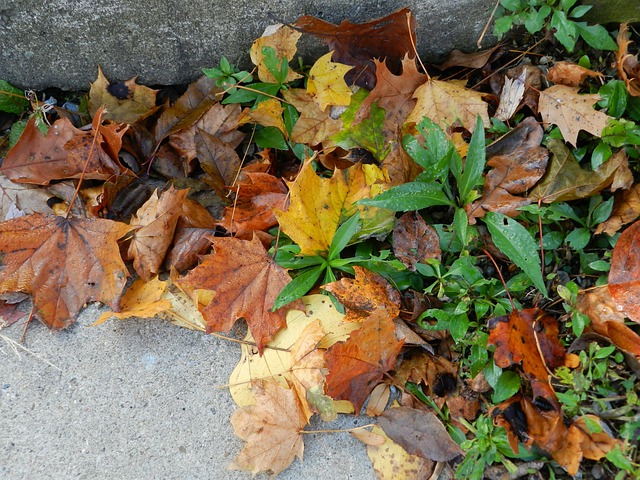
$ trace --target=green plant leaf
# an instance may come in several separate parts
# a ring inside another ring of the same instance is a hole
[[[372,199],[363,199],[356,203],[363,205],[384,208],[395,211],[409,211],[418,210],[433,206],[456,206],[444,193],[441,185],[434,183],[414,182],[410,182],[392,188],[384,192]]]
[[[23,91],[13,86],[4,80],[0,80],[0,111],[2,111],[18,115],[20,114],[29,107],[29,101],[26,99]]]
[[[522,10],[525,6],[526,4],[521,0],[500,0],[500,4],[506,9],[510,11],[515,12]]]
[[[586,13],[592,9],[592,5],[579,5],[571,11],[569,16],[572,18],[579,18],[583,17]]]
[[[296,277],[289,283],[285,286],[276,299],[273,306],[272,311],[274,311],[291,302],[300,298],[306,294],[316,283],[325,269],[325,266],[319,266],[302,273]]]
[[[499,39],[512,28],[514,20],[512,16],[508,15],[509,16],[504,16],[497,19],[494,23],[494,33]]]
[[[540,259],[538,255],[538,245],[529,232],[520,224],[516,221],[500,213],[492,212],[488,212],[484,219],[493,241],[497,248],[502,252],[531,279],[532,282],[544,296],[548,298],[547,290],[543,278],[541,268]]]
[[[418,138],[412,135],[406,135],[403,139],[403,146],[405,150],[414,161],[425,170],[419,174],[416,180],[424,182],[432,182],[436,180],[444,180],[448,175],[451,156],[455,151],[453,144],[448,140],[439,125],[431,121],[428,117],[424,117],[416,127],[424,139],[424,147],[418,140]]]
[[[340,226],[336,231],[329,248],[328,257],[329,262],[338,257],[340,253],[347,245],[351,239],[359,230],[359,224],[360,212],[356,212],[356,214],[351,217]]]
[[[282,150],[288,150],[289,146],[282,132],[276,127],[266,127],[262,128],[257,128],[254,137],[255,144],[262,148],[272,148]]]
[[[585,22],[575,22],[574,25],[580,35],[591,47],[602,50],[616,51],[618,47],[616,43],[603,25],[589,25]]]
[[[497,404],[511,397],[519,391],[521,384],[519,375],[512,371],[507,370],[502,372],[494,386],[494,392],[492,396],[492,401]]]
[[[551,27],[555,29],[555,37],[565,48],[568,52],[572,52],[575,46],[578,34],[577,30],[576,23],[567,19],[565,12],[558,10],[554,10],[551,21]]]
[[[598,93],[603,99],[597,102],[599,106],[607,109],[607,114],[616,118],[620,118],[624,113],[627,107],[628,99],[627,89],[625,83],[619,80],[613,80],[608,82],[599,89]]]
[[[285,58],[279,58],[276,56],[276,52],[274,48],[270,46],[262,47],[263,60],[265,65],[271,74],[272,74],[281,86],[286,82],[289,70],[288,60]]]
[[[349,144],[363,148],[370,152],[378,161],[383,161],[390,151],[390,147],[385,140],[383,127],[386,113],[384,109],[378,106],[377,102],[372,104],[369,116],[359,123],[351,126],[348,130],[348,137],[344,139],[340,144],[344,149]]]
[[[464,204],[468,203],[468,198],[469,194],[481,180],[485,165],[486,156],[484,126],[481,117],[478,115],[476,126],[468,150],[464,170],[461,177],[458,181],[458,187],[460,194],[460,199]]]
[[[265,94],[273,96],[277,95],[281,87],[279,84],[258,82],[250,85],[250,87],[242,88],[238,88],[237,91],[231,94],[223,100],[222,104],[245,103],[249,103],[264,98],[268,98]]]

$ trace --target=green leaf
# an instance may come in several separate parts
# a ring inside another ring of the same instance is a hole
[[[534,8],[528,13],[525,19],[524,24],[528,32],[533,34],[538,32],[544,27],[546,20],[547,16],[550,14],[551,10],[548,5],[544,5],[537,12]]]
[[[280,90],[280,85],[272,83],[267,83],[260,82],[249,85],[250,90],[243,88],[236,91],[223,100],[222,104],[245,103],[253,102],[259,99],[268,98],[267,95],[276,96]]]
[[[591,238],[591,234],[589,228],[577,228],[571,232],[566,236],[565,241],[570,247],[577,251],[582,251],[588,244]]]
[[[449,141],[439,125],[431,121],[428,117],[424,117],[416,127],[424,139],[424,147],[415,136],[407,135],[403,138],[403,147],[410,157],[425,170],[416,179],[425,182],[432,182],[436,180],[444,180],[448,175],[451,156],[455,150],[453,144]]]
[[[551,27],[555,29],[555,38],[565,47],[568,52],[572,52],[575,46],[578,34],[577,30],[576,23],[567,19],[565,12],[559,10],[555,10],[552,16],[551,23]]]
[[[377,101],[371,105],[370,113],[368,117],[356,125],[352,125],[349,131],[349,136],[355,145],[365,149],[371,153],[378,161],[382,161],[390,151],[391,147],[386,143],[383,126],[386,114],[384,109],[378,106]]]
[[[299,275],[286,285],[275,300],[272,311],[274,311],[289,303],[302,297],[315,285],[325,268],[323,265],[309,270]]]
[[[26,99],[23,91],[13,86],[4,80],[0,80],[0,111],[2,111],[18,115],[20,114],[29,107],[29,101]]]
[[[340,253],[347,245],[351,239],[359,230],[359,224],[360,212],[357,213],[344,222],[336,231],[329,248],[328,257],[329,262],[337,257]]]
[[[444,193],[441,185],[433,183],[415,182],[410,182],[392,188],[384,192],[372,199],[364,199],[356,202],[361,205],[380,207],[395,211],[409,211],[418,210],[433,206],[456,206]]]
[[[9,137],[9,147],[13,147],[17,143],[19,139],[26,127],[28,122],[25,120],[19,120],[14,123],[11,127]]]
[[[502,252],[531,279],[532,282],[544,296],[548,298],[547,290],[543,279],[537,243],[526,229],[516,221],[500,213],[493,212],[489,212],[484,216],[484,221],[488,228],[492,239],[497,248]]]
[[[591,158],[591,166],[594,171],[597,168],[611,157],[613,152],[610,146],[604,142],[600,141],[596,146],[593,151]]]
[[[576,22],[575,25],[577,31],[580,35],[591,47],[602,50],[616,51],[618,48],[616,43],[603,25],[589,25],[585,22]]]
[[[457,237],[460,241],[463,246],[467,246],[467,233],[469,225],[468,217],[464,208],[456,208],[454,215],[454,221],[453,223],[455,232]]]
[[[525,6],[525,3],[521,0],[500,0],[500,4],[506,9],[514,12],[522,10]]]
[[[607,114],[616,118],[620,118],[624,113],[627,107],[628,97],[627,89],[625,83],[619,80],[611,80],[599,89],[598,93],[603,99],[597,102],[599,106],[607,109]]]
[[[287,58],[277,58],[275,48],[268,46],[262,47],[262,48],[262,53],[264,56],[263,60],[265,65],[269,71],[276,79],[280,85],[284,84],[288,75],[289,67]]]
[[[506,33],[510,31],[513,25],[513,16],[504,16],[497,19],[494,23],[494,33],[499,39]]]
[[[574,6],[577,0],[561,0],[561,7],[563,11],[568,13],[570,9]]]
[[[569,16],[572,18],[579,18],[583,17],[586,13],[592,9],[592,5],[579,5],[571,11]]]
[[[257,128],[254,137],[255,144],[262,148],[272,148],[282,150],[288,150],[289,148],[288,144],[282,132],[276,127],[266,127],[262,128]]]
[[[470,193],[481,180],[485,165],[486,156],[485,143],[484,126],[481,117],[478,115],[475,129],[468,149],[464,170],[460,179],[458,179],[458,187],[460,195],[460,199],[464,204],[469,203],[467,199]]]
[[[520,378],[518,374],[512,371],[503,371],[501,375],[498,377],[497,381],[493,387],[494,388],[494,392],[492,396],[492,401],[495,403],[499,403],[504,401],[516,394],[520,389]]]

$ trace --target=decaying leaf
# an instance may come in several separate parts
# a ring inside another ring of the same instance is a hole
[[[103,115],[103,119],[121,123],[133,124],[140,118],[148,113],[156,107],[156,95],[158,91],[136,83],[136,77],[124,82],[110,83],[104,75],[100,67],[98,67],[98,77],[91,85],[88,102],[89,112],[93,118],[100,107],[104,107],[106,111]]]
[[[633,321],[640,323],[640,302],[638,298],[640,283],[640,270],[639,266],[640,258],[640,221],[636,221],[621,234],[614,248],[611,260],[611,268],[609,274],[609,289],[612,297],[618,309],[623,312]]]
[[[386,372],[393,368],[403,343],[397,340],[395,336],[395,325],[384,309],[377,309],[364,321],[359,329],[352,332],[347,341],[338,343],[327,350],[325,357],[329,373],[326,378],[327,388],[327,395],[335,399],[349,400],[354,405],[357,414],[367,397],[373,389],[381,380]]]
[[[621,227],[637,219],[640,215],[640,184],[634,184],[627,190],[616,192],[613,209],[609,218],[598,226],[595,231],[595,234],[605,233],[612,236],[619,231]]]
[[[324,112],[311,96],[303,89],[289,89],[282,92],[284,99],[295,107],[300,113],[300,117],[294,126],[291,135],[291,140],[298,143],[307,144],[312,146],[317,145],[338,132],[341,127],[341,121],[338,119],[333,119],[328,112]]]
[[[158,196],[156,190],[151,197],[138,211],[130,223],[132,227],[140,227],[136,230],[128,251],[129,258],[133,259],[136,272],[146,281],[158,273],[173,239],[174,232],[186,198],[187,190],[177,190],[172,187]]]
[[[627,87],[629,94],[636,97],[640,97],[640,63],[637,55],[633,55],[627,51],[630,43],[630,36],[627,22],[620,25],[617,38],[618,50],[616,57],[616,66],[620,79],[624,81]]]
[[[99,325],[111,317],[120,319],[135,318],[151,318],[171,308],[171,301],[167,299],[163,298],[167,287],[167,282],[156,277],[147,281],[140,278],[135,281],[127,290],[120,301],[120,311],[114,312],[104,312],[93,325]]]
[[[524,71],[518,76],[513,78],[505,77],[504,85],[501,92],[499,104],[494,117],[502,121],[508,121],[516,112],[523,98],[526,86],[526,71]]]
[[[545,124],[553,124],[558,126],[565,140],[575,147],[579,131],[584,130],[597,137],[601,136],[603,130],[607,125],[610,117],[603,112],[595,110],[593,106],[601,97],[596,94],[579,94],[577,88],[570,87],[563,85],[556,85],[540,92],[539,103],[539,111]]]
[[[309,77],[307,85],[307,92],[312,96],[322,111],[325,111],[327,106],[331,105],[336,106],[348,106],[350,102],[352,91],[344,80],[345,74],[354,67],[337,63],[331,62],[331,57],[334,52],[330,52],[316,61],[309,72]]]
[[[381,439],[381,441],[365,442],[367,445],[367,454],[370,459],[377,478],[379,480],[392,480],[427,479],[431,478],[435,465],[433,461],[416,455],[412,455],[388,437],[380,427],[374,426],[369,434]]]
[[[458,366],[452,362],[443,357],[435,355],[424,350],[420,350],[417,352],[410,353],[404,356],[402,362],[394,371],[393,377],[401,384],[410,382],[423,386],[424,392],[434,398],[447,396],[455,392],[457,388]]]
[[[244,440],[246,444],[230,468],[250,471],[254,474],[263,471],[272,472],[275,476],[289,466],[297,456],[301,461],[304,448],[302,437],[302,431],[307,422],[295,394],[292,390],[284,388],[275,382],[258,380],[253,384],[254,392],[257,401],[256,405],[245,406],[235,412],[231,418],[232,425],[237,436]]]
[[[308,15],[302,16],[295,22],[295,26],[305,32],[320,37],[325,44],[333,51],[333,61],[341,63],[356,67],[345,77],[346,81],[371,90],[376,85],[374,59],[386,59],[392,71],[398,71],[401,59],[406,55],[415,56],[416,35],[415,37],[416,21],[409,9],[403,8],[383,18],[360,24],[355,24],[347,20],[343,21],[339,26]]]
[[[205,256],[200,264],[179,281],[179,283],[194,288],[211,290],[215,292],[213,300],[201,310],[207,322],[207,332],[229,331],[239,317],[245,318],[261,354],[267,342],[282,328],[286,326],[286,311],[282,308],[274,312],[270,311],[279,293],[291,279],[283,268],[276,264],[264,248],[257,236],[250,241],[231,238],[212,238],[215,253]],[[297,308],[299,304],[289,304],[289,308]]]
[[[383,310],[392,319],[399,315],[400,295],[384,277],[359,266],[354,266],[355,279],[343,278],[338,281],[323,285],[323,289],[328,291],[335,295],[346,308],[347,312],[345,322],[361,322],[376,310]]]
[[[607,338],[621,350],[640,358],[640,336],[624,324],[625,314],[618,309],[610,293],[609,287],[605,285],[588,291],[580,292],[577,299],[576,308],[582,313],[588,316],[591,322],[589,326],[594,332]]]
[[[462,454],[462,450],[453,440],[440,420],[432,412],[405,407],[389,409],[379,417],[378,423],[387,436],[404,448],[407,453],[436,461],[449,461]]]
[[[550,138],[546,144],[551,154],[551,158],[545,174],[539,183],[534,187],[529,196],[534,201],[540,199],[545,203],[573,200],[593,196],[609,186],[613,189],[615,184],[619,188],[628,188],[633,177],[628,165],[627,159],[623,150],[619,151],[593,171],[588,171],[582,168],[568,148],[559,140]]]
[[[593,71],[571,62],[563,61],[554,63],[556,64],[549,69],[547,76],[548,80],[554,83],[571,87],[577,87],[581,85],[587,77],[603,77],[603,74],[598,72]]]
[[[124,288],[128,274],[120,255],[117,241],[131,229],[128,225],[104,219],[66,218],[39,214],[32,214],[0,223],[0,251],[4,256],[0,273],[0,293],[23,292],[32,295],[38,318],[50,328],[55,329],[64,328],[73,322],[77,315],[86,303],[97,301],[109,305],[114,311],[118,310],[120,296]]]
[[[434,228],[427,224],[418,212],[408,212],[401,216],[393,231],[393,250],[395,255],[409,270],[414,271],[416,263],[424,263],[431,258],[440,259],[441,253],[439,236]]]

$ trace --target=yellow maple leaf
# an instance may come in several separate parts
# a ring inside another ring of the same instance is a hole
[[[319,106],[307,92],[303,89],[289,89],[281,91],[284,99],[295,107],[300,113],[300,117],[294,126],[291,133],[291,140],[296,143],[306,144],[312,146],[317,145],[333,135],[339,132],[342,127],[342,120],[331,118],[328,112],[323,112]]]
[[[287,133],[282,116],[284,109],[281,103],[278,99],[267,99],[260,102],[252,109],[245,109],[242,113],[238,124],[241,125],[247,123],[255,123],[267,127],[273,127],[278,128],[286,137]]]
[[[539,111],[545,124],[554,124],[558,126],[565,140],[575,147],[579,131],[584,130],[597,137],[601,136],[602,131],[607,125],[610,117],[603,112],[593,109],[593,105],[602,98],[597,94],[579,94],[577,88],[560,85],[555,85],[539,93]]]
[[[456,121],[460,121],[463,126],[472,133],[475,128],[477,115],[480,115],[486,128],[490,127],[487,103],[482,100],[482,93],[466,88],[458,83],[449,81],[447,82],[431,79],[416,89],[414,96],[417,100],[416,106],[407,118],[407,122],[419,123],[423,117],[427,117],[440,125],[443,129],[451,125]]]
[[[307,92],[313,96],[323,112],[330,105],[341,106],[349,106],[352,92],[344,80],[344,75],[354,67],[338,63],[331,62],[331,58],[333,50],[316,61],[309,72],[309,78],[307,86]]]
[[[300,171],[295,181],[290,185],[291,199],[289,209],[285,212],[276,210],[276,216],[283,231],[300,246],[302,255],[315,255],[327,252],[339,225],[359,210],[361,229],[358,234],[359,239],[389,231],[393,227],[394,215],[388,210],[354,204],[359,200],[372,197],[386,188],[388,181],[383,172],[375,165],[363,165],[359,163],[345,170],[336,170],[331,178],[320,178],[314,171],[311,162],[307,162]]]
[[[275,50],[276,58],[283,59],[292,60],[297,52],[297,42],[301,35],[301,33],[286,26],[278,25],[275,31],[269,29],[264,36],[254,41],[250,50],[250,56],[251,60],[258,68],[258,78],[263,82],[274,83],[278,83],[277,79],[269,71],[264,62],[264,56],[262,52],[262,47],[271,47]],[[289,70],[285,83],[292,82],[302,76],[291,69]]]

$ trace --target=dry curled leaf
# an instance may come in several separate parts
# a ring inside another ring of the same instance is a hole
[[[609,290],[617,308],[628,316],[633,321],[640,323],[640,300],[638,296],[640,285],[640,221],[636,221],[621,234],[614,248],[611,260],[611,268],[609,274]]]
[[[619,78],[625,82],[629,94],[636,97],[640,97],[640,63],[637,55],[633,55],[627,51],[630,43],[630,36],[627,23],[622,23],[620,27],[617,38],[618,47],[618,51],[616,55],[616,67],[618,72]]]
[[[428,259],[433,258],[440,260],[441,253],[439,236],[434,228],[427,224],[418,212],[408,212],[401,216],[393,231],[393,250],[396,257],[411,271],[415,271],[415,265],[418,263],[425,263]]]
[[[571,62],[563,61],[554,63],[556,64],[549,69],[547,76],[548,80],[554,83],[572,87],[577,87],[581,85],[587,77],[603,77],[603,73],[596,72]]]

